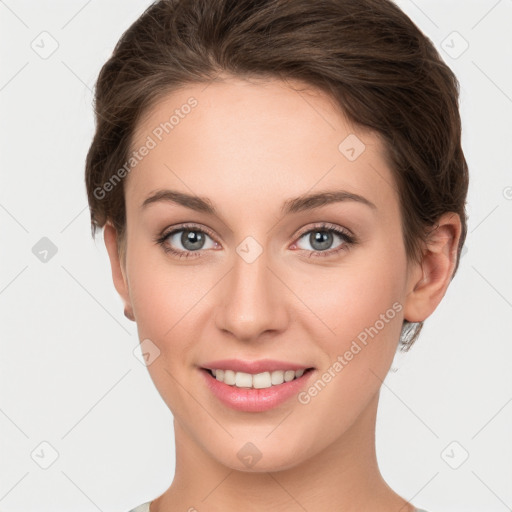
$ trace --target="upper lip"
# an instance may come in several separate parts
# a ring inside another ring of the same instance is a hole
[[[203,368],[211,370],[214,369],[231,370],[237,372],[242,372],[255,374],[280,370],[305,370],[312,367],[295,363],[268,359],[264,359],[253,361],[247,361],[236,359],[225,359],[208,362],[202,365]]]

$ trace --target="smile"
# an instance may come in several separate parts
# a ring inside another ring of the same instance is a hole
[[[264,412],[284,404],[293,397],[298,395],[306,386],[315,372],[314,368],[295,370],[277,370],[255,374],[240,372],[235,372],[231,370],[212,370],[199,368],[208,389],[221,404],[235,410],[246,412]]]

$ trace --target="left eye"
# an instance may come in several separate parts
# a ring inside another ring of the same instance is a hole
[[[316,251],[326,251],[337,248],[344,244],[350,244],[351,239],[348,235],[341,231],[333,228],[316,228],[309,231],[300,236],[299,241],[305,238],[312,248],[304,247],[300,247],[298,243],[297,244],[300,249]],[[335,236],[342,240],[340,244],[333,249],[332,244]]]

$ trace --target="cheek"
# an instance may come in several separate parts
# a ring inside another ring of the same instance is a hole
[[[131,269],[128,269],[130,282],[130,294],[137,323],[139,341],[149,340],[154,359],[147,367],[150,376],[164,401],[174,414],[192,414],[194,405],[188,400],[182,384],[190,378],[188,374],[193,357],[194,342],[201,337],[197,315],[197,308],[205,292],[198,284],[198,276],[193,272],[174,269],[167,263],[143,254],[135,255],[132,252]]]
[[[308,308],[304,310],[304,318],[316,316],[318,328],[323,324],[327,337],[334,341],[333,349],[342,348],[366,329],[376,324],[379,331],[386,337],[388,336],[388,325],[401,324],[400,314],[405,275],[405,264],[399,257],[380,251],[380,257],[376,257],[374,252],[368,251],[349,260],[338,267],[324,268],[321,272],[317,270],[306,278],[295,279],[294,290]],[[381,320],[384,315],[385,329]]]
[[[213,294],[209,294],[218,280],[218,275],[205,267],[179,266],[168,260],[166,256],[154,248],[143,249],[141,244],[138,249],[132,251],[127,269],[129,278],[130,295],[137,324],[139,340],[149,339],[158,347],[160,354],[157,365],[150,365],[150,371],[158,366],[163,366],[172,372],[183,373],[194,361],[193,353],[198,341],[208,337],[203,331],[209,326],[208,304]]]
[[[352,268],[345,267],[338,272],[339,278],[314,279],[316,292],[303,295],[305,301],[329,329],[323,327],[321,323],[310,315],[304,325],[310,325],[312,338],[325,355],[317,379],[300,398],[313,417],[319,417],[327,411],[334,432],[346,430],[378,392],[393,360],[401,331],[403,314],[402,298],[400,289],[403,278],[399,261],[384,257],[377,261],[373,258],[363,265],[361,261]],[[303,294],[307,294],[307,286],[303,286]],[[322,286],[323,294],[318,286]]]
[[[347,416],[339,422],[350,422],[353,414],[358,414],[371,397],[375,395],[388,372],[397,348],[403,321],[403,291],[406,272],[405,254],[397,250],[395,245],[375,242],[372,247],[360,252],[338,268],[329,268],[321,275],[302,283],[299,293],[305,302],[321,321],[308,315],[304,325],[311,325],[311,337],[326,355],[319,373],[320,379],[326,382],[325,389],[321,382],[317,387],[322,396],[314,399],[317,408],[330,407],[346,411]],[[306,395],[303,400],[313,400],[312,396]],[[312,389],[312,395],[318,393],[317,389]]]
[[[192,272],[174,271],[167,265],[148,265],[147,260],[130,274],[130,294],[140,336],[152,339],[157,343],[164,345],[163,341],[173,339],[179,342],[178,332],[183,339],[183,329],[187,329],[188,321],[193,317],[189,314],[204,294],[203,290],[198,281],[198,276]],[[162,345],[161,350],[166,349]]]

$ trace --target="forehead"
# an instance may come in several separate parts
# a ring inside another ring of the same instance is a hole
[[[126,191],[127,200],[141,204],[150,192],[164,188],[178,189],[184,192],[209,197],[213,194],[221,201],[240,199],[254,200],[256,204],[258,194],[265,194],[267,202],[274,198],[281,205],[284,196],[293,197],[316,189],[341,188],[365,196],[380,208],[398,201],[393,177],[386,158],[384,145],[377,134],[353,125],[329,96],[301,82],[283,82],[279,80],[247,80],[231,78],[207,84],[190,84],[165,96],[147,111],[135,129],[131,150],[139,153],[139,159],[127,178]]]

